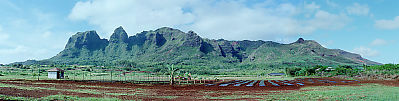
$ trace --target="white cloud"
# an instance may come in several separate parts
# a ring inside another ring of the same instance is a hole
[[[313,2],[309,4],[304,3],[306,4],[305,5],[304,8],[307,9],[312,10],[316,10],[320,8],[321,7],[314,2]]]
[[[22,10],[22,9],[13,3],[12,2],[11,0],[1,0],[0,3],[0,7],[2,7],[2,9],[9,10],[13,10],[17,12],[21,12]]]
[[[382,29],[398,29],[399,27],[399,16],[397,16],[392,20],[383,20],[385,19],[381,20],[376,20],[375,25],[375,27]]]
[[[363,56],[370,57],[374,57],[379,55],[379,52],[370,48],[365,47],[361,46],[361,47],[354,48],[353,51],[355,53],[357,53]]]
[[[372,46],[379,46],[388,44],[389,43],[385,40],[381,39],[376,39],[369,44]]]
[[[42,35],[43,38],[47,38],[53,33],[49,31],[45,31]]]
[[[54,53],[54,50],[52,49],[44,48],[40,48],[30,47],[22,45],[18,45],[16,46],[11,46],[6,48],[2,47],[0,47],[0,58],[2,59],[0,62],[1,63],[10,63],[19,61],[24,61],[30,59],[40,59],[49,58],[47,57],[49,56],[44,54]]]
[[[336,8],[340,6],[337,4],[338,3],[333,2],[330,0],[326,0],[326,4],[331,7]]]
[[[87,21],[91,24],[100,27],[100,31],[108,33],[106,37],[110,36],[112,30],[121,25],[126,29],[129,34],[133,34],[145,30],[150,30],[165,26],[186,30],[194,30],[203,37],[212,38],[221,38],[233,40],[241,40],[245,39],[256,40],[260,39],[265,40],[271,40],[282,37],[297,35],[298,33],[309,34],[320,29],[329,29],[333,30],[341,28],[347,24],[349,18],[343,14],[335,14],[318,9],[321,7],[313,2],[306,5],[306,8],[288,3],[276,3],[272,1],[268,1],[250,6],[245,4],[245,1],[212,1],[196,0],[184,1],[176,0],[170,1],[148,0],[131,0],[121,1],[105,0],[91,1],[77,2],[69,16],[70,19]],[[308,19],[298,19],[298,15],[305,14],[311,13]],[[305,9],[314,9],[316,12],[305,12]]]
[[[320,29],[318,28],[325,29],[339,29],[345,27],[343,26],[348,25],[346,24],[352,20],[347,16],[345,14],[341,14],[337,15],[336,14],[332,14],[328,12],[320,10],[321,11],[316,12],[314,19],[312,19],[309,21],[309,25],[310,25],[316,29]]]
[[[63,18],[55,16],[50,13],[46,12],[42,12],[41,10],[32,8],[23,8],[24,11],[19,13],[14,11],[8,11],[18,13],[19,17],[11,17],[0,23],[8,25],[6,26],[0,26],[0,63],[4,64],[13,62],[24,61],[28,59],[46,59],[55,55],[62,50],[66,42],[61,40],[67,40],[69,36],[65,35],[64,30],[67,29],[64,25]],[[52,47],[56,45],[59,47]],[[59,29],[54,28],[58,27]],[[57,24],[57,26],[53,25]]]
[[[0,62],[3,63],[9,63],[13,62],[20,61],[19,59],[21,58],[21,53],[25,53],[29,52],[26,48],[25,46],[20,46],[12,47],[4,48],[4,46],[2,47],[0,47],[0,57],[2,60]],[[30,55],[28,54],[23,54],[26,55]]]
[[[28,50],[26,46],[17,46],[11,49],[1,49],[0,52],[2,55],[5,54],[15,54],[28,51]]]
[[[93,1],[77,2],[68,18],[76,20],[88,20],[91,24],[100,26],[103,31],[110,32],[118,26],[123,25],[128,32],[133,33],[139,32],[144,30],[148,30],[165,26],[173,27],[172,26],[182,25],[193,22],[194,18],[193,13],[186,13],[182,11],[186,3],[179,0],[174,0],[170,1],[162,0],[161,1],[157,0],[123,0],[119,2],[112,0],[101,0]]]
[[[360,15],[368,15],[369,13],[369,9],[368,5],[364,5],[356,3],[354,3],[354,4],[346,8],[346,9],[349,14]]]
[[[292,18],[291,17],[296,13],[296,6],[289,4],[281,4],[272,9],[271,8],[267,9],[262,7],[249,8],[245,6],[238,2],[221,2],[214,5],[203,5],[200,7],[193,9],[193,11],[196,16],[196,21],[190,26],[185,29],[191,29],[198,32],[202,36],[210,38],[220,38],[237,40],[248,39],[256,40],[261,39],[268,39],[270,40],[277,36],[284,36],[295,35],[299,33],[309,33],[313,31],[312,27],[309,27],[303,24],[305,23]]]

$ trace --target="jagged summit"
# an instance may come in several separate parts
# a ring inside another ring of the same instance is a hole
[[[128,42],[128,35],[124,29],[123,30],[122,26],[121,26],[115,29],[113,34],[111,35],[110,40],[111,43],[127,42]]]
[[[292,43],[289,44],[292,45],[304,45],[310,47],[320,47],[325,48],[317,42],[313,40],[306,40],[302,38],[299,38],[298,40]]]
[[[181,31],[179,29],[175,29],[170,27],[162,27],[155,30],[156,31],[178,31],[176,30]]]
[[[302,38],[300,38],[294,43],[304,43],[306,41]]]
[[[183,34],[187,34],[186,33],[178,29],[176,29],[168,27],[162,27],[157,29],[153,32],[160,34],[173,35]]]
[[[180,30],[167,27],[163,27],[155,30],[145,31],[138,33],[133,36],[128,36],[127,32],[122,27],[118,27],[113,32],[109,40],[100,38],[95,31],[78,32],[70,38],[64,50],[57,55],[47,60],[58,63],[67,64],[97,64],[104,65],[113,64],[119,60],[124,60],[133,61],[136,63],[147,63],[144,65],[154,65],[167,63],[180,64],[187,64],[199,66],[215,67],[224,66],[235,66],[240,64],[266,66],[297,66],[320,65],[360,65],[364,64],[373,65],[380,64],[363,58],[360,55],[323,47],[314,40],[306,40],[299,38],[296,42],[289,44],[285,44],[269,41],[249,41],[251,40],[238,41],[220,40],[201,38],[198,34],[193,31],[184,32]]]
[[[196,35],[198,34],[193,31],[191,30],[187,32],[187,34],[192,35]]]
[[[102,46],[108,42],[106,39],[100,39],[100,38],[96,31],[92,30],[93,31],[79,32],[71,37],[69,39],[67,44],[65,48],[68,49],[72,48],[76,48],[80,49],[82,48],[93,49],[97,49]]]

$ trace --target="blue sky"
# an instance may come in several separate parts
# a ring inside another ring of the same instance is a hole
[[[399,1],[395,0],[312,0],[195,0],[84,0],[0,0],[0,63],[8,63],[33,59],[39,60],[49,58],[55,55],[63,49],[69,37],[79,31],[96,30],[102,38],[108,39],[114,29],[119,26],[123,26],[129,35],[133,35],[144,30],[153,30],[164,26],[176,28],[185,31],[193,30],[203,37],[213,39],[217,39],[221,38],[231,40],[269,40],[284,43],[290,43],[295,41],[300,37],[310,40],[315,40],[327,48],[340,49],[359,54],[368,59],[383,63],[399,63],[399,43],[399,9],[397,5]]]

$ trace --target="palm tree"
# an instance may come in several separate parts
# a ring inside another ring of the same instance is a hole
[[[175,68],[173,64],[170,66],[168,66],[168,69],[170,77],[170,85],[173,85],[174,83],[174,81],[175,77],[174,79],[175,72],[179,70],[179,68]]]

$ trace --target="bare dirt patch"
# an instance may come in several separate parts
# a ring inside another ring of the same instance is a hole
[[[252,86],[245,86],[255,81],[248,82],[239,86],[233,86],[234,82],[239,82],[234,80],[222,82],[207,81],[214,86],[206,86],[203,84],[192,85],[170,86],[166,84],[136,84],[125,82],[111,82],[89,81],[79,81],[57,80],[42,80],[38,81],[22,80],[10,80],[0,81],[0,83],[24,87],[30,87],[51,88],[51,90],[45,89],[27,90],[9,87],[0,87],[0,94],[4,95],[22,97],[30,97],[37,98],[60,94],[81,97],[112,97],[127,100],[257,100],[258,98],[218,99],[217,97],[229,95],[235,95],[239,96],[244,95],[253,95],[257,96],[266,95],[272,93],[282,93],[272,91],[280,91],[289,92],[294,90],[298,90],[303,87],[316,86],[335,86],[339,85],[360,86],[357,84],[368,83],[376,83],[391,86],[399,86],[399,81],[395,80],[348,80],[336,78],[300,78],[302,79],[288,80],[269,80],[279,85],[279,87],[265,81],[265,85],[260,87],[260,80],[256,81]],[[70,91],[71,90],[91,90],[95,93],[85,93]],[[226,86],[218,86],[227,83],[233,83]],[[284,83],[295,84],[293,85],[288,85]],[[98,94],[103,92],[104,94]],[[106,94],[107,93],[113,93],[111,94]]]
[[[99,97],[102,95],[98,94],[81,93],[73,92],[64,91],[50,90],[41,89],[39,90],[28,90],[15,88],[9,87],[0,87],[0,93],[1,95],[5,95],[21,97],[31,97],[36,98],[45,97],[51,95],[55,95],[59,94],[75,96],[82,97]]]

